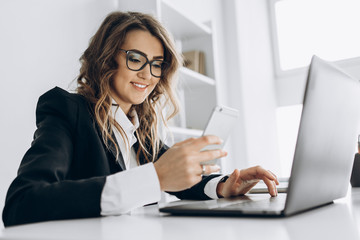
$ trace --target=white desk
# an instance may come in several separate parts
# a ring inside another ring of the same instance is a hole
[[[333,204],[287,218],[237,218],[215,217],[178,217],[159,213],[156,205],[141,208],[128,215],[77,220],[56,221],[16,226],[1,230],[0,239],[88,239],[129,239],[133,240],[166,239],[172,240],[203,239],[244,239],[248,240],[257,239],[272,240],[270,239],[285,240],[289,239],[294,240],[323,239],[360,240],[360,189],[350,189],[346,198],[340,199]]]

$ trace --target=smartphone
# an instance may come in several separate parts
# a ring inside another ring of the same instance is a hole
[[[220,145],[209,145],[202,149],[201,151],[218,149],[222,149],[226,142],[235,125],[238,121],[239,115],[239,110],[223,106],[216,106],[213,111],[209,119],[205,129],[202,135],[214,135],[220,137],[224,142]],[[219,159],[210,160],[210,161],[203,162],[200,164],[205,165],[216,164]]]

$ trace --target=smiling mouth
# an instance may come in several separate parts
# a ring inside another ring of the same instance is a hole
[[[142,88],[143,89],[147,87],[148,85],[141,84],[132,82],[132,84],[139,88]]]

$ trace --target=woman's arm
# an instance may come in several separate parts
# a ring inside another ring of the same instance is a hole
[[[77,147],[74,142],[79,111],[77,102],[67,97],[57,89],[55,89],[43,95],[39,100],[36,113],[37,119],[37,129],[34,135],[34,139],[30,148],[26,153],[22,161],[18,171],[18,175],[9,188],[3,213],[4,226],[49,220],[90,217],[100,216],[100,197],[105,181],[105,176],[98,176],[86,179],[69,178],[69,175],[76,175],[71,172],[72,165],[74,164],[74,147]],[[84,159],[84,169],[87,168],[86,163],[86,159]]]

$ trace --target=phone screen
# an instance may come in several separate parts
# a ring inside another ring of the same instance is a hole
[[[220,149],[224,146],[228,137],[232,131],[239,117],[239,111],[235,109],[227,107],[222,106],[218,106],[214,108],[214,109],[210,117],[206,127],[202,135],[214,135],[220,137],[224,142],[220,145],[209,145],[202,149],[201,151],[207,150]],[[213,160],[200,163],[203,165],[216,164],[218,159]]]

